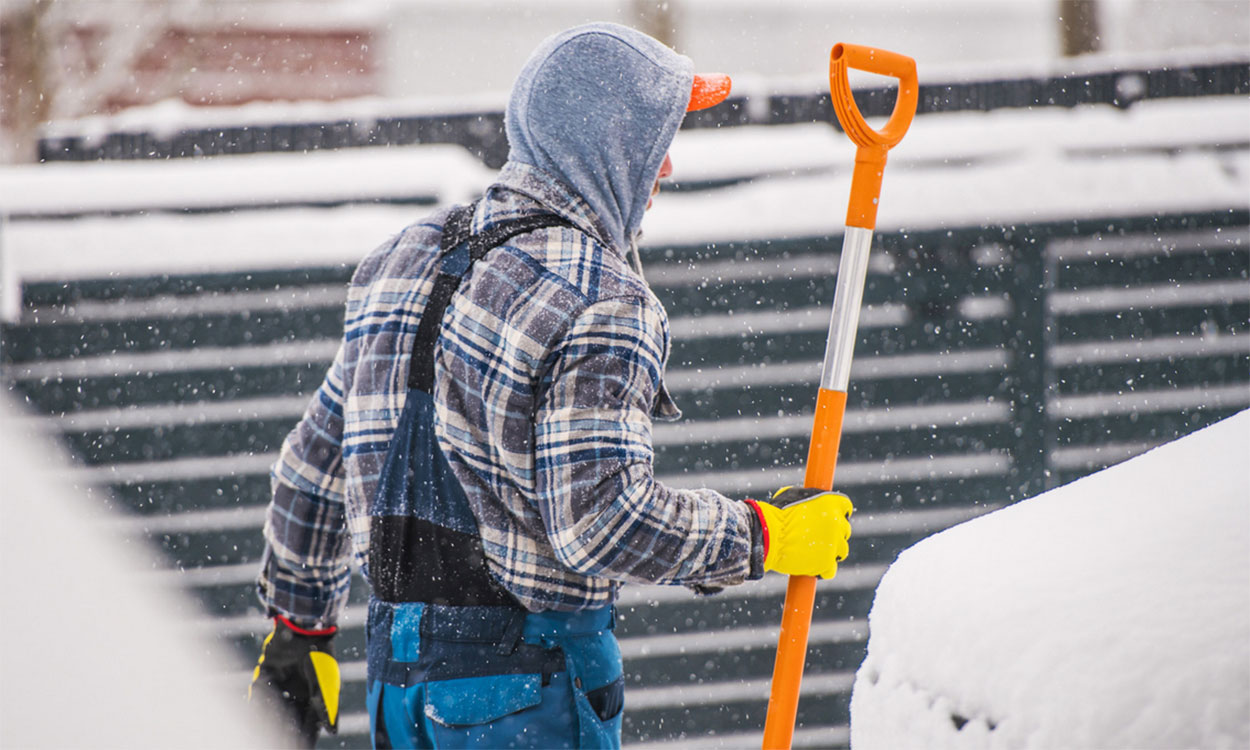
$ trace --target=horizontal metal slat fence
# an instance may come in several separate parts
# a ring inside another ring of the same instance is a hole
[[[88,161],[102,159],[156,159],[433,143],[460,144],[495,169],[503,164],[508,152],[501,111],[404,115],[294,123],[287,122],[220,127],[189,127],[173,134],[140,131],[108,133],[102,136],[62,135],[40,139],[38,150],[39,161]],[[1250,94],[1250,62],[1242,59],[1170,66],[1141,66],[970,81],[928,82],[921,85],[918,114],[927,113],[1096,104],[1128,107],[1142,99]],[[723,106],[690,114],[682,126],[696,128],[824,122],[837,127],[828,93],[769,94],[762,108],[739,96],[731,97]],[[885,88],[856,90],[855,97],[865,116],[888,115],[893,105],[893,92]]]
[[[821,595],[799,729],[843,738],[851,675],[863,653],[865,619],[877,578],[901,549],[935,530],[1096,470],[1250,406],[1250,211],[1237,210],[879,234],[852,379],[840,482],[860,507],[852,563]],[[344,287],[350,268],[311,270],[302,276],[258,273],[99,281],[26,287],[27,315],[0,333],[0,378],[56,419],[83,462],[82,477],[104,484],[133,530],[163,550],[210,612],[247,661],[259,637],[251,580],[260,550],[260,525],[274,452],[334,352],[338,314],[320,290]],[[840,239],[836,236],[647,249],[649,278],[669,309],[675,335],[669,382],[687,415],[686,423],[656,428],[658,475],[671,485],[711,485],[735,496],[756,495],[800,478]],[[684,737],[755,732],[762,722],[774,627],[783,592],[768,582],[755,593],[700,600],[648,590],[622,604],[621,632],[632,689],[625,734],[631,741],[680,742]],[[344,629],[346,742],[363,740],[362,625],[353,613]],[[220,313],[236,296],[252,315]],[[357,584],[351,602],[357,614],[368,592]],[[259,340],[248,323],[273,321]],[[73,350],[85,335],[92,351]]]

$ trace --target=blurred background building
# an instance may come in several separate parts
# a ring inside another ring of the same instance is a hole
[[[513,76],[532,48],[548,34],[586,20],[636,24],[736,81],[726,104],[688,116],[672,150],[677,173],[647,217],[641,249],[649,283],[668,310],[674,341],[667,381],[687,417],[655,428],[657,477],[669,484],[751,496],[802,477],[855,149],[834,124],[826,77],[829,48],[838,41],[878,45],[918,59],[920,110],[904,142],[891,152],[855,357],[837,483],[858,505],[851,559],[819,591],[795,746],[845,747],[851,687],[867,643],[866,619],[879,579],[901,550],[937,531],[1097,471],[1250,407],[1250,0],[533,0],[522,2],[475,0],[0,0],[1,148],[0,176],[0,384],[17,408],[70,449],[76,464],[60,473],[113,514],[92,522],[151,543],[162,568],[150,574],[203,607],[196,627],[230,655],[219,677],[241,695],[267,624],[253,594],[272,463],[338,348],[347,281],[362,256],[426,212],[480,195],[506,157],[501,114]],[[663,586],[627,586],[618,631],[629,677],[624,739],[636,747],[758,747],[786,581],[773,576],[708,599]],[[343,732],[323,747],[367,745],[363,653],[366,588],[358,575],[342,623]],[[48,501],[30,481],[0,486],[0,525],[27,529],[19,504]],[[853,80],[859,107],[871,118],[891,111],[889,83],[867,76]],[[56,596],[55,581],[27,580],[30,597]],[[0,623],[33,615],[5,600]],[[4,557],[4,578],[21,578],[23,560]]]
[[[130,107],[172,100],[196,107],[234,105],[260,101],[327,101],[367,96],[389,100],[505,93],[529,51],[545,36],[582,21],[609,20],[636,25],[694,58],[702,69],[730,71],[742,85],[768,90],[821,87],[828,47],[849,32],[864,43],[910,51],[922,68],[962,63],[1020,70],[1065,56],[1095,53],[1150,53],[1187,48],[1246,47],[1250,33],[1245,0],[948,0],[943,2],[814,0],[755,1],[743,0],[544,0],[505,3],[494,0],[7,0],[0,7],[0,117],[6,161],[30,161],[37,153],[33,143],[43,123],[116,113]]]

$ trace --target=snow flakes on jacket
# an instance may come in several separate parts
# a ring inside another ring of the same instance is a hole
[[[527,164],[509,163],[478,208],[471,227],[477,233],[501,221],[542,211],[558,212],[576,226],[540,230],[514,238],[477,263],[447,309],[436,351],[436,427],[440,443],[477,516],[491,573],[530,610],[572,610],[611,603],[621,581],[723,585],[744,581],[750,571],[752,532],[749,507],[710,490],[674,490],[653,477],[652,417],[676,414],[661,382],[670,343],[666,313],[620,249],[603,240],[586,203],[549,175]],[[286,440],[274,470],[274,499],[265,528],[268,543],[260,584],[263,602],[302,622],[332,623],[347,596],[349,555],[367,566],[370,508],[385,455],[403,406],[411,347],[436,271],[442,213],[411,227],[362,262],[350,286],[343,345],[302,421]]]

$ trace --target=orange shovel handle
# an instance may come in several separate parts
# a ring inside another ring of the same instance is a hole
[[[887,151],[898,143],[906,133],[913,119],[918,102],[919,87],[915,63],[912,58],[888,51],[857,45],[839,43],[832,48],[830,62],[830,88],[836,115],[845,132],[858,147],[846,225],[874,229]],[[899,87],[894,109],[886,125],[879,131],[870,127],[854,101],[847,73],[852,69],[898,78]]]
[[[816,591],[816,578],[812,576],[790,576],[788,581],[764,731],[763,746],[765,750],[790,748],[795,722]],[[807,462],[804,486],[828,490],[832,489],[847,397],[845,392],[821,388],[818,392],[817,404]]]
[[[910,126],[918,101],[918,84],[914,60],[906,56],[862,46],[837,43],[831,53],[830,84],[835,110],[844,129],[858,147],[843,249],[829,337],[806,466],[805,487],[832,489],[847,397],[846,390],[870,248],[887,151],[900,141]],[[779,750],[791,747],[817,581],[811,576],[791,576],[788,583],[763,738],[763,750]],[[881,132],[869,128],[854,102],[846,73],[851,67],[900,79],[899,91],[893,113]]]

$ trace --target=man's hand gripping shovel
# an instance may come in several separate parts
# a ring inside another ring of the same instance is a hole
[[[806,467],[804,486],[827,490],[832,488],[846,402],[851,364],[887,152],[901,140],[911,124],[918,101],[918,81],[913,58],[868,47],[838,43],[831,51],[830,84],[835,111],[842,127],[858,148],[857,152],[833,307]],[[817,580],[814,576],[791,576],[788,583],[763,740],[763,750],[787,749],[791,746]],[[852,96],[847,73],[850,68],[899,79],[899,89],[892,115],[880,132],[871,128],[863,118]]]

